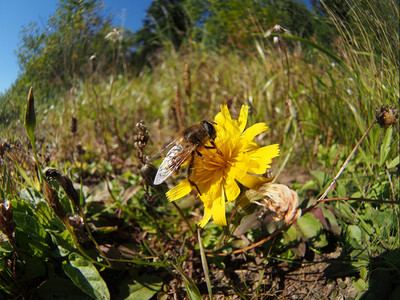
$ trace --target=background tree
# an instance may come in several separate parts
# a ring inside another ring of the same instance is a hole
[[[91,55],[96,55],[95,71],[97,77],[101,77],[114,71],[121,72],[123,60],[114,58],[117,53],[123,57],[130,55],[131,47],[130,31],[124,31],[125,38],[119,38],[114,43],[104,38],[113,29],[110,18],[101,14],[102,6],[101,2],[94,0],[61,0],[55,15],[51,16],[48,20],[45,28],[40,27],[37,23],[31,23],[20,31],[21,38],[20,47],[16,53],[20,69],[20,73],[16,81],[8,91],[2,95],[0,101],[2,108],[0,112],[0,121],[6,122],[19,117],[23,102],[26,94],[30,86],[35,86],[35,96],[40,97],[44,102],[49,103],[58,95],[68,90],[80,81],[90,76],[89,67]],[[9,114],[10,109],[13,113],[11,118]],[[118,30],[120,35],[123,30]],[[115,61],[119,64],[114,65]]]
[[[190,29],[191,25],[186,13],[182,6],[183,0],[158,0],[152,2],[143,21],[143,27],[133,34],[133,43],[136,48],[131,60],[139,71],[144,65],[148,65],[156,62],[157,53],[163,49],[178,50],[181,45],[185,40]]]

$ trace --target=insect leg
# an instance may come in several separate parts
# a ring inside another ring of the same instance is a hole
[[[187,178],[190,184],[195,187],[199,194],[200,195],[202,195],[196,183],[189,179],[190,175],[191,175],[191,171],[193,167],[194,161],[194,156],[195,152],[192,152],[192,154],[191,158],[187,171]],[[202,157],[202,154],[200,152],[196,151],[197,154],[201,157]]]
[[[221,151],[218,149],[214,141],[212,140],[211,139],[210,144],[213,146],[204,146],[204,148],[209,149],[216,149],[217,153],[220,155],[222,155]]]

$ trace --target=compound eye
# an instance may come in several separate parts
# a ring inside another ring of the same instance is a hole
[[[214,126],[211,122],[207,121],[206,122],[205,120],[201,122],[201,125],[205,128],[211,139],[215,139],[216,135],[216,131]]]

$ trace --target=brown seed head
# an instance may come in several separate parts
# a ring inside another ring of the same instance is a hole
[[[139,168],[141,168],[146,162],[143,152],[144,147],[148,144],[149,136],[148,131],[143,121],[139,121],[136,125],[139,131],[137,135],[136,134],[134,138],[135,140],[134,146],[136,151],[136,157],[138,158],[139,164]]]
[[[59,198],[55,190],[51,188],[51,187],[45,180],[44,183],[44,191],[45,197],[48,203],[58,218],[67,226],[68,222],[67,215],[64,209],[59,200]]]
[[[12,206],[11,202],[3,199],[0,199],[0,231],[1,231],[6,235],[9,240],[12,240],[14,237],[14,230],[16,225],[14,221],[13,220],[13,215]]]
[[[399,121],[399,114],[397,108],[393,105],[387,105],[383,106],[384,105],[380,106],[382,107],[376,108],[376,112],[375,116],[377,121],[380,126],[386,129],[393,125],[397,124]]]

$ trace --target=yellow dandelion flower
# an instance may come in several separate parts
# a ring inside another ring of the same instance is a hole
[[[240,189],[237,182],[248,188],[252,188],[266,182],[271,181],[271,179],[256,175],[263,175],[270,166],[271,160],[279,155],[279,144],[261,147],[256,143],[253,140],[257,135],[267,130],[268,126],[264,123],[258,123],[246,129],[249,106],[242,106],[238,120],[232,118],[226,105],[221,105],[221,112],[217,114],[214,120],[217,133],[215,144],[218,150],[205,148],[201,150],[202,157],[195,155],[194,161],[191,169],[190,176],[175,187],[167,192],[167,196],[170,201],[176,200],[190,193],[192,189],[196,189],[191,182],[195,184],[200,192],[199,196],[205,206],[204,217],[199,224],[203,228],[213,216],[215,223],[222,226],[226,226],[225,207],[226,204],[236,199],[240,193]]]

